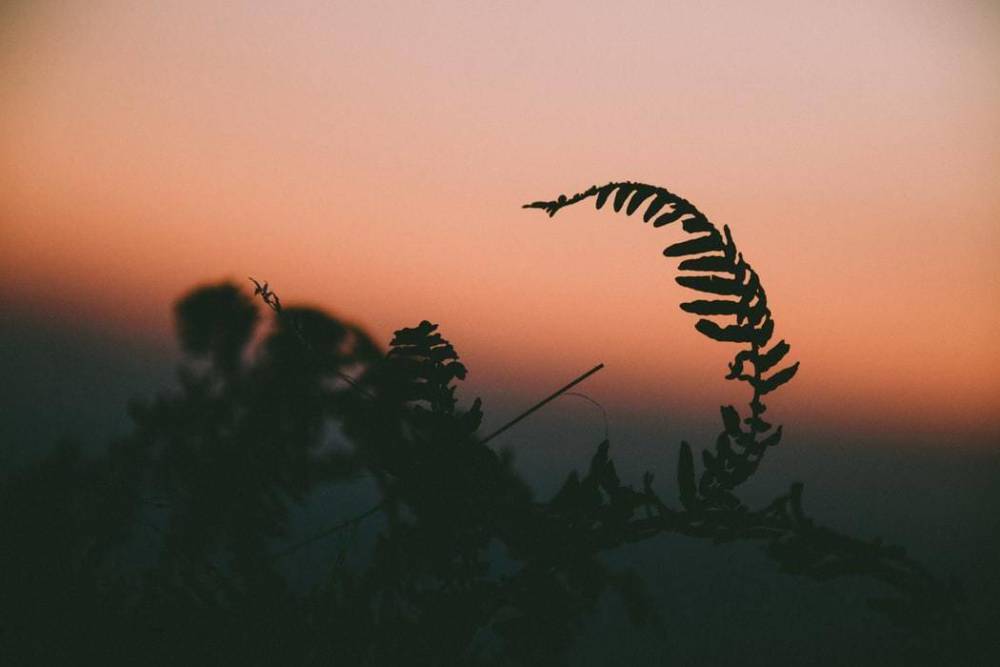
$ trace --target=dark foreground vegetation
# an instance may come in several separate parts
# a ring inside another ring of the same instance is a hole
[[[689,236],[665,249],[666,256],[681,258],[679,283],[700,293],[681,308],[700,316],[695,328],[710,338],[739,345],[726,377],[746,384],[752,397],[743,411],[724,405],[718,440],[696,460],[687,442],[680,445],[676,480],[655,483],[651,474],[629,485],[618,478],[609,442],[601,443],[582,473],[570,472],[556,496],[542,500],[515,474],[510,457],[494,450],[479,429],[483,409],[478,399],[461,405],[456,390],[467,371],[436,325],[426,322],[397,331],[386,352],[362,330],[314,309],[285,307],[265,283],[252,294],[228,283],[200,287],[176,305],[177,331],[184,355],[176,388],[130,407],[134,430],[95,458],[66,445],[33,466],[3,470],[0,479],[0,660],[3,664],[466,665],[560,665],[583,619],[605,594],[620,594],[634,623],[658,623],[657,608],[636,574],[606,565],[602,552],[668,532],[715,542],[759,542],[782,572],[820,580],[857,575],[882,582],[870,613],[884,613],[917,639],[914,661],[954,660],[962,639],[957,590],[926,572],[900,548],[838,534],[805,516],[799,484],[758,510],[745,506],[736,493],[781,437],[781,429],[765,421],[765,397],[792,379],[799,365],[787,363],[788,343],[772,341],[774,322],[757,274],[739,253],[728,228],[718,229],[689,203],[660,188],[623,182],[528,206],[554,213],[589,197],[659,226],[677,222]],[[327,528],[313,535],[292,537],[289,518],[324,489],[363,478],[373,481],[378,499],[355,516],[333,515]],[[304,588],[291,585],[283,559],[317,541],[336,538],[349,545],[366,529],[375,537],[363,557],[349,560],[345,546]]]

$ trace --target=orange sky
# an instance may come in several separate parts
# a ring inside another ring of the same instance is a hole
[[[7,312],[34,312],[74,326],[166,340],[171,336],[169,303],[196,282],[253,275],[269,280],[287,302],[310,300],[359,321],[385,341],[394,328],[428,318],[441,323],[482,386],[516,386],[538,394],[603,361],[608,368],[588,384],[588,392],[613,408],[709,409],[734,393],[722,378],[731,350],[700,336],[676,304],[689,296],[673,282],[676,265],[659,254],[681,232],[586,208],[565,210],[554,221],[518,205],[612,180],[641,180],[663,185],[690,199],[719,225],[727,223],[766,286],[780,337],[788,339],[803,370],[773,404],[796,419],[834,424],[892,422],[907,432],[998,432],[992,419],[1000,405],[1000,187],[1000,9],[991,2],[741,3],[406,3],[16,2],[0,4],[0,275]]]

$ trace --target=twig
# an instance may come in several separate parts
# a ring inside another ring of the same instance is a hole
[[[383,504],[379,503],[359,515],[343,521],[289,546],[273,554],[273,558],[280,558],[288,555],[302,548],[336,533],[345,528],[357,526],[364,520],[382,509]],[[541,401],[482,440],[480,444],[484,444],[516,424],[548,403],[569,391],[571,389],[605,367],[602,362]],[[596,402],[583,395],[577,395],[599,406]]]
[[[480,441],[483,445],[513,426],[570,389],[585,380],[592,375],[604,368],[604,364],[601,363],[596,366],[538,403]]]
[[[278,314],[282,314],[282,308],[279,296],[270,289],[268,282],[260,283],[252,277],[248,279],[255,284],[254,296],[260,295],[265,304]],[[354,390],[369,400],[374,400],[374,396],[362,387],[356,379],[334,367],[333,373],[343,380]],[[302,331],[301,323],[298,317],[293,317],[291,321],[293,331],[300,342],[307,351],[314,356],[319,357],[318,353],[313,346],[306,338]]]

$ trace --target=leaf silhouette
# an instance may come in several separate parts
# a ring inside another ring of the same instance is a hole
[[[722,278],[714,275],[707,276],[679,276],[675,278],[676,282],[682,286],[698,291],[722,295],[731,295],[740,296],[743,292],[743,285],[739,282],[733,279]]]
[[[783,359],[790,349],[790,347],[783,339],[773,346],[770,350],[763,354],[757,356],[755,362],[756,370],[762,373],[768,371]]]
[[[733,273],[734,269],[730,260],[725,255],[705,255],[692,259],[688,259],[681,262],[678,267],[681,271],[698,271],[728,273]]]
[[[711,320],[701,319],[695,324],[695,328],[704,335],[717,341],[725,342],[749,343],[756,340],[758,332],[748,325],[739,326],[735,325],[730,325],[725,327],[721,327]]]
[[[706,235],[682,242],[671,245],[664,250],[663,254],[668,257],[674,257],[698,254],[715,251],[722,249],[722,240],[717,231],[715,233]]]
[[[739,414],[733,406],[724,406],[720,409],[726,433],[735,437],[743,434],[741,427]]]
[[[700,315],[735,315],[741,312],[741,305],[739,301],[723,300],[699,300],[697,301],[680,303],[681,309],[687,312]]]
[[[758,381],[754,383],[759,394],[763,395],[771,392],[792,379],[798,370],[799,364],[798,362],[791,366],[777,372],[768,378]]]

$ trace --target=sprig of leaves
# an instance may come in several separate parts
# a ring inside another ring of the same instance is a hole
[[[719,229],[689,201],[661,187],[632,182],[613,182],[602,186],[594,186],[571,197],[563,195],[552,201],[537,201],[523,206],[545,210],[551,218],[563,208],[593,197],[599,210],[610,200],[615,212],[624,211],[630,216],[642,210],[642,220],[656,228],[676,223],[691,237],[666,247],[662,253],[668,258],[680,258],[678,284],[709,296],[680,304],[681,310],[701,316],[695,324],[696,330],[713,340],[744,345],[729,364],[728,379],[746,382],[752,389],[748,416],[742,417],[734,406],[722,406],[724,429],[717,438],[715,452],[703,451],[704,473],[695,488],[693,462],[686,466],[684,444],[679,467],[684,477],[681,487],[692,491],[682,495],[688,504],[727,507],[739,505],[731,491],[754,473],[768,447],[778,444],[782,435],[781,427],[774,428],[762,417],[767,408],[762,398],[790,380],[798,372],[799,362],[777,369],[791,348],[783,339],[771,345],[774,323],[759,276],[737,248],[728,226]]]

